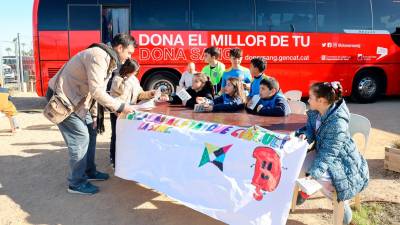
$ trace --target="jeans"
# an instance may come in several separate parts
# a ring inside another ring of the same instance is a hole
[[[70,172],[68,176],[69,186],[72,187],[77,187],[88,182],[87,180],[88,176],[95,174],[96,170],[95,159],[95,155],[97,134],[96,129],[93,128],[93,120],[89,112],[88,112],[83,120],[74,113],[73,113],[57,126],[61,133],[68,148]],[[53,94],[53,90],[48,89],[46,96],[47,100],[49,100]]]

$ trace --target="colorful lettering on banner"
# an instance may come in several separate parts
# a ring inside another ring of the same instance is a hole
[[[232,131],[230,131],[236,127],[227,125],[185,119],[172,117],[159,114],[155,114],[146,112],[135,112],[127,116],[127,120],[143,120],[143,123],[138,128],[139,130],[160,132],[165,133],[170,133],[170,130],[174,128],[181,129],[187,129],[196,132],[210,132],[224,135],[229,134],[233,137],[247,141],[255,142],[276,149],[282,149],[285,143],[290,140],[290,136],[286,135],[279,135],[263,129],[247,128],[238,128]]]

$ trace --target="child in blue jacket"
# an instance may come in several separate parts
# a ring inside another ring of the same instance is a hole
[[[297,132],[301,138],[305,139],[310,143],[315,142],[315,150],[308,153],[305,161],[303,167],[307,179],[314,179],[322,185],[322,191],[327,197],[332,198],[332,192],[337,191],[337,199],[332,199],[335,201],[344,201],[345,214],[343,223],[348,224],[351,222],[352,214],[348,201],[367,187],[369,178],[369,169],[366,161],[357,149],[355,144],[349,132],[349,126],[350,114],[345,102],[342,98],[342,87],[339,82],[321,82],[312,85],[309,92],[309,102],[311,110],[307,112],[308,118],[306,126]],[[298,205],[305,201],[304,194],[300,194],[297,200]]]
[[[249,108],[253,103],[252,100],[248,102],[246,109],[249,113],[256,114],[264,116],[274,116],[278,117],[283,116],[288,116],[290,113],[290,108],[286,99],[280,90],[278,81],[275,78],[269,77],[268,78],[262,79],[260,83],[260,91],[259,95],[260,99],[253,109]]]
[[[232,77],[227,80],[227,83],[224,89],[224,93],[219,97],[216,98],[212,101],[208,100],[205,98],[196,98],[198,104],[205,104],[205,110],[209,112],[235,112],[244,109],[244,105],[246,101],[246,97],[245,96],[242,81],[238,78],[234,78]]]

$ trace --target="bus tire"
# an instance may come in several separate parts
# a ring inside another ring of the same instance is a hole
[[[379,97],[382,92],[383,85],[382,80],[376,72],[371,70],[363,70],[357,74],[353,82],[352,91],[352,98],[356,101],[360,103],[371,103],[376,101]]]
[[[149,78],[145,81],[144,85],[144,89],[147,90],[156,90],[161,86],[165,86],[166,90],[164,92],[168,94],[174,93],[176,89],[176,87],[179,83],[179,79],[173,72],[169,71],[155,71],[149,75]]]

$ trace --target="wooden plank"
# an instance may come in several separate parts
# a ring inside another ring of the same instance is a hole
[[[384,165],[384,169],[393,171],[398,172],[400,172],[400,149],[398,149],[391,147],[385,147],[385,154]]]
[[[395,172],[399,172],[400,174],[400,167],[396,167],[389,165],[388,164],[387,168],[384,169],[390,170]]]
[[[386,153],[385,157],[385,161],[390,162],[388,163],[400,165],[400,154],[396,154],[389,152],[390,153]]]
[[[400,149],[398,149],[391,147],[385,147],[385,155],[387,153],[391,153],[400,155]]]

